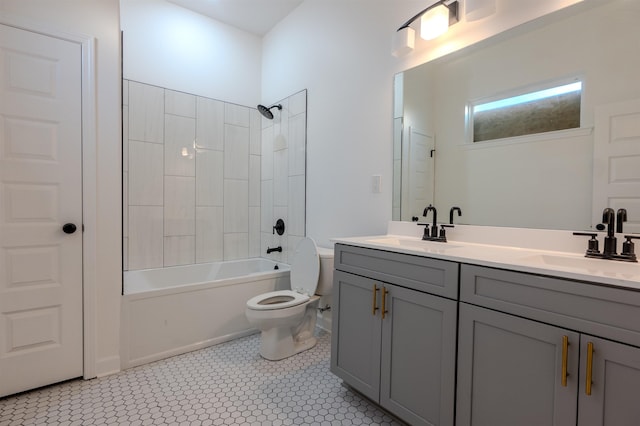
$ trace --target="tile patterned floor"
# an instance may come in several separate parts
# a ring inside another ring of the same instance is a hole
[[[264,361],[258,354],[259,334],[128,370],[114,375],[88,381],[76,380],[0,399],[0,426],[27,425],[187,425],[191,426],[220,425],[292,425],[296,424],[329,425],[394,425],[399,423],[362,397],[341,385],[341,380],[329,372],[330,334],[319,330],[317,346],[302,354],[277,362]]]

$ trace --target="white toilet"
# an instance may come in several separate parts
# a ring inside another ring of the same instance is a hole
[[[312,238],[304,238],[297,246],[291,262],[290,279],[291,289],[271,292],[256,296],[246,302],[246,316],[250,324],[261,331],[260,355],[269,360],[278,360],[286,358],[313,347],[316,343],[314,333],[320,296],[330,294],[333,282],[333,249],[317,248]]]

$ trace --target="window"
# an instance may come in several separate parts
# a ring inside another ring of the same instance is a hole
[[[583,82],[579,81],[532,92],[525,93],[484,103],[478,103],[471,105],[473,142],[479,142],[555,131],[576,128],[580,128],[580,113],[582,86]]]

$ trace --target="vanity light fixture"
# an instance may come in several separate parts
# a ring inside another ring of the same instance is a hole
[[[458,22],[458,9],[459,11],[458,1],[454,1],[440,0],[421,11],[407,21],[396,31],[392,53],[394,56],[398,57],[406,54],[413,50],[415,41],[415,31],[409,26],[420,17],[421,26],[420,33],[422,39],[431,40],[443,34],[448,30],[449,26]]]

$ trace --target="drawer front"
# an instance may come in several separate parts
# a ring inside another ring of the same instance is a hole
[[[335,269],[398,285],[420,291],[453,299],[458,299],[458,273],[459,267],[458,263],[380,250],[371,249],[340,244],[335,244],[335,252],[334,265]]]
[[[460,273],[460,301],[571,329],[634,345],[640,347],[640,292],[633,291],[589,283],[463,264]]]

